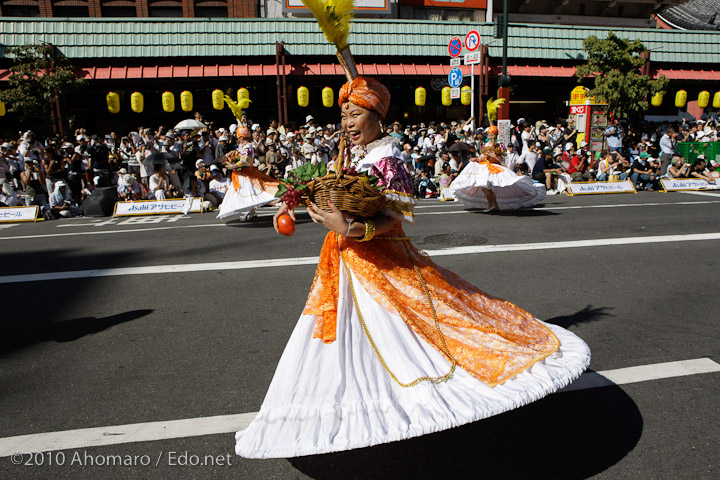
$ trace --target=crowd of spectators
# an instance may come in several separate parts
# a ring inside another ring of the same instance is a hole
[[[221,161],[224,155],[236,148],[235,124],[217,128],[196,112],[196,118],[207,126],[193,130],[176,130],[161,126],[156,129],[142,126],[124,135],[114,131],[98,133],[77,129],[72,138],[39,138],[30,130],[15,139],[8,139],[0,145],[0,206],[39,205],[46,218],[82,216],[81,203],[98,187],[114,187],[122,200],[162,199],[195,196],[203,197],[208,208],[218,207],[231,183]],[[622,124],[616,120],[605,130],[606,150],[594,151],[585,141],[577,142],[578,132],[572,120],[549,123],[543,120],[532,122],[521,117],[513,124],[504,165],[520,175],[529,175],[536,181],[545,183],[549,194],[561,193],[571,181],[601,181],[630,178],[637,189],[657,190],[659,178],[697,177],[715,183],[720,167],[715,159],[706,159],[701,155],[692,163],[676,152],[678,141],[718,142],[718,121]],[[468,120],[401,125],[398,121],[386,126],[387,133],[395,138],[414,180],[416,196],[423,198],[438,195],[495,134]],[[321,125],[309,114],[303,124],[279,125],[276,119],[262,126],[243,116],[238,123],[251,129],[256,166],[274,178],[283,178],[291,170],[309,162],[332,162],[337,156],[340,125]]]

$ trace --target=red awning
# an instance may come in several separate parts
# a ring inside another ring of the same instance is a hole
[[[170,78],[258,77],[276,75],[276,68],[274,64],[236,65],[232,64],[151,66],[110,66],[81,68],[84,78],[90,80],[159,79]],[[451,68],[448,64],[392,63],[358,64],[358,70],[361,75],[376,76],[447,76]],[[575,76],[575,68],[571,66],[556,66],[520,64],[508,65],[508,74],[513,77],[544,77],[569,78]],[[296,76],[343,76],[344,74],[339,64],[314,63],[316,64],[286,64],[285,69],[287,75]],[[672,80],[691,80],[714,81],[720,80],[720,70],[668,69],[656,69],[653,76],[663,75]],[[491,65],[490,74],[495,76],[500,74],[501,69],[500,65]],[[9,70],[0,68],[0,81],[6,81],[9,75]],[[461,66],[465,75],[470,73],[470,66]],[[475,70],[479,74],[479,66]]]
[[[720,80],[720,71],[714,70],[677,69],[664,69],[660,68],[655,70],[654,78],[655,77],[662,75],[671,80],[691,80],[714,81]]]

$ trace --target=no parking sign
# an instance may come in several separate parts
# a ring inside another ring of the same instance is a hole
[[[453,37],[449,43],[448,47],[448,51],[451,57],[455,57],[459,56],[462,50],[462,40],[458,37]]]

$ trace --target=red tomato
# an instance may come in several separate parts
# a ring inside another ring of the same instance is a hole
[[[284,214],[277,218],[278,229],[281,234],[287,236],[292,236],[295,232],[295,226],[294,222],[290,216],[286,214]]]

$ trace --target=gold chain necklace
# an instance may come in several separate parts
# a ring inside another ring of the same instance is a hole
[[[389,368],[370,333],[360,309],[353,283],[351,273],[344,256],[341,245],[340,239],[338,234],[338,243],[339,253],[345,270],[347,274],[350,288],[356,310],[363,329],[372,347],[381,363],[392,379],[402,387],[406,388],[415,386],[424,381],[428,381],[437,384],[447,381],[453,376],[457,363],[455,359],[450,353],[445,341],[444,335],[442,334],[436,312],[433,305],[429,291],[419,269],[412,258],[411,253],[406,243],[409,239],[405,237],[380,237],[376,240],[397,240],[402,241],[408,255],[425,294],[433,316],[435,328],[440,339],[443,351],[447,357],[451,360],[451,367],[448,373],[439,377],[422,376],[409,383],[402,383]]]

